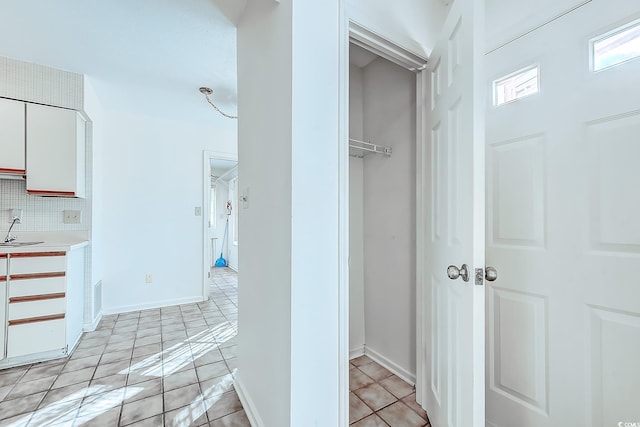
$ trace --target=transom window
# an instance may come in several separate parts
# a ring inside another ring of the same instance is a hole
[[[539,91],[539,66],[535,65],[510,74],[494,81],[493,83],[494,105],[497,106],[517,100],[536,93]]]
[[[598,71],[615,66],[633,59],[640,57],[640,22],[636,22],[623,26],[591,40],[591,47],[592,67],[593,71]]]

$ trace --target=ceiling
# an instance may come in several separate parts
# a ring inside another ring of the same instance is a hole
[[[83,74],[94,87],[105,108],[113,110],[131,110],[150,115],[188,120],[225,120],[208,105],[198,88],[205,85],[214,89],[213,101],[225,112],[235,114],[237,110],[236,24],[244,10],[247,0],[55,0],[0,0],[3,19],[0,28],[0,55]],[[488,48],[495,47],[554,16],[589,0],[548,0],[517,2],[506,0],[486,0]],[[373,59],[371,54],[361,49],[352,49],[351,62],[364,67]],[[399,9],[379,1],[390,10],[400,13]],[[367,2],[351,0],[364,9]]]
[[[208,86],[214,89],[213,99],[223,111],[235,114],[237,93],[236,82],[236,30],[234,24],[244,9],[244,0],[119,0],[101,1],[79,0],[0,0],[0,9],[4,18],[0,30],[0,55],[87,75],[106,109],[133,110],[152,115],[189,119],[203,119],[217,115],[198,90],[199,86]]]

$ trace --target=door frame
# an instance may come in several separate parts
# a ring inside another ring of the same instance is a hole
[[[203,193],[201,214],[202,220],[202,283],[202,301],[209,299],[209,294],[210,266],[212,258],[211,244],[208,238],[209,218],[206,214],[209,210],[210,203],[211,175],[211,159],[238,161],[237,154],[215,151],[203,150]]]
[[[339,259],[347,261],[346,265],[340,267],[339,297],[340,301],[339,324],[341,349],[340,354],[341,397],[340,408],[340,417],[341,425],[348,425],[349,367],[349,270],[348,266],[349,252],[349,83],[349,44],[353,43],[416,74],[416,146],[419,150],[423,143],[425,134],[423,130],[425,125],[423,106],[424,88],[426,88],[426,64],[428,59],[406,49],[392,40],[382,36],[349,18],[348,11],[343,14],[342,27],[342,42],[340,48],[340,56],[342,61],[341,74],[341,83],[339,98],[341,108],[339,120],[341,143],[340,174],[339,178],[340,194],[340,248],[346,254]],[[420,297],[422,293],[422,272],[425,267],[423,260],[424,251],[420,239],[416,239],[417,243],[416,252],[416,354],[416,390],[418,394],[417,384],[423,371],[421,367],[424,358],[422,337],[423,312]],[[421,213],[422,200],[421,187],[416,187],[416,205],[417,213]],[[416,234],[420,233],[422,229],[419,221],[421,217],[416,215]],[[421,176],[420,163],[417,159],[416,179]]]

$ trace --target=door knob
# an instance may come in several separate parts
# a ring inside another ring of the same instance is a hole
[[[497,274],[497,270],[493,267],[486,267],[485,270],[485,277],[486,281],[490,281],[491,282],[496,280],[498,276]]]
[[[448,266],[447,271],[447,275],[450,279],[455,280],[460,276],[465,282],[469,282],[469,272],[467,264],[464,264],[459,268],[453,265]]]

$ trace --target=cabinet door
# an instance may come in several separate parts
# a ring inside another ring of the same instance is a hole
[[[84,197],[85,187],[85,121],[79,113],[72,110],[33,104],[27,104],[26,132],[27,150],[26,160],[27,170],[27,190],[28,194],[70,197]]]
[[[0,98],[0,173],[21,175],[25,175],[25,104],[24,102]]]
[[[6,318],[7,276],[7,254],[0,254],[0,360],[5,359],[5,340],[7,323]]]
[[[30,319],[26,321],[13,321],[9,322],[7,343],[8,357],[18,357],[50,351],[59,350],[62,354],[65,350],[66,343],[65,334],[65,324],[64,315],[60,315],[63,317],[58,316],[44,317],[36,319]]]

